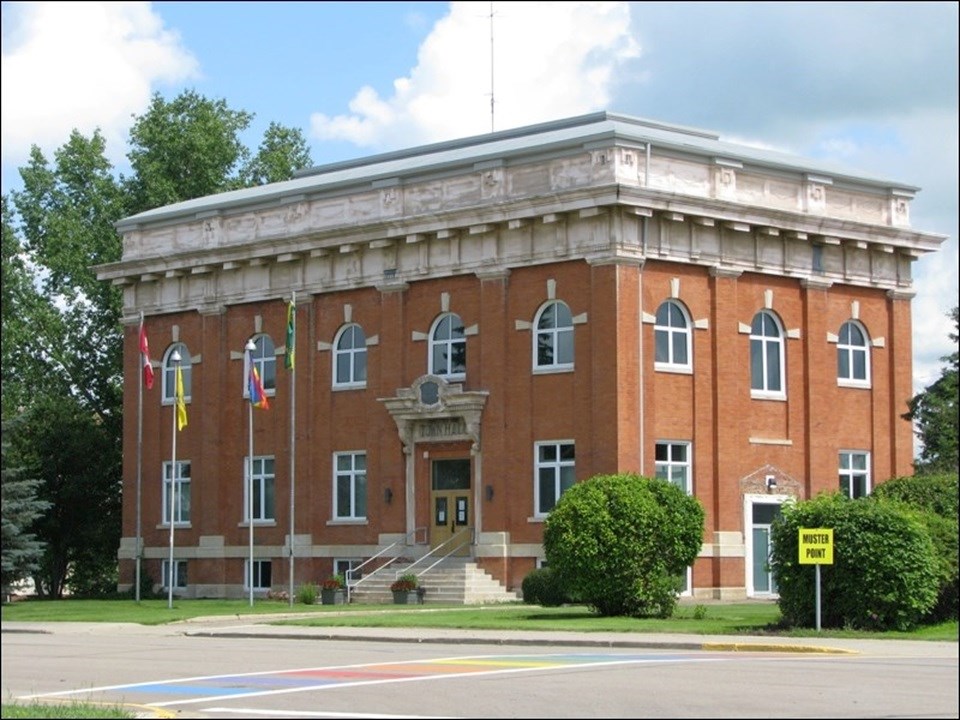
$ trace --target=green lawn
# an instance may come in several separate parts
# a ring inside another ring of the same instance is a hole
[[[607,618],[596,616],[583,606],[544,608],[519,603],[488,606],[392,605],[307,605],[257,599],[251,608],[248,600],[174,600],[172,610],[166,600],[85,600],[71,599],[54,601],[31,599],[2,606],[2,621],[67,622],[125,622],[143,624],[161,624],[206,616],[234,616],[296,613],[297,617],[270,619],[274,623],[288,625],[392,627],[428,627],[503,630],[672,633],[719,635],[767,635],[833,637],[886,638],[958,641],[958,625],[956,621],[921,628],[909,633],[876,633],[847,630],[779,629],[780,612],[774,602],[679,604],[673,616],[667,619]]]

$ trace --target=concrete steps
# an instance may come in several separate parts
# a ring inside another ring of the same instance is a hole
[[[474,562],[466,558],[447,558],[439,565],[419,576],[420,586],[424,589],[423,600],[424,604],[456,604],[463,605],[520,601],[519,594],[507,590],[496,580]],[[381,604],[394,602],[390,586],[396,577],[408,571],[409,563],[398,563],[381,572],[365,577],[350,593],[350,602],[360,604]],[[422,572],[417,567],[412,572]]]

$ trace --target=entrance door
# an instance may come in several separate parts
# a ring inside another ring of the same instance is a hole
[[[772,550],[770,535],[770,527],[772,522],[780,513],[780,504],[754,503],[752,507],[752,571],[753,589],[755,594],[776,594],[778,590],[775,577],[770,566],[769,560]]]
[[[447,548],[462,544],[455,554],[460,555],[469,555],[471,538],[470,529],[472,524],[470,463],[470,459],[445,459],[432,461],[431,503],[432,517],[430,544],[434,548],[446,542],[451,541]]]

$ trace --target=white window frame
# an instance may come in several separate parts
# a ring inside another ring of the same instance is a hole
[[[693,496],[692,452],[692,441],[663,440],[655,442],[655,476],[663,479],[676,485],[688,495]],[[680,595],[687,597],[692,596],[692,566],[688,566],[684,572],[684,584],[680,591]],[[657,460],[657,450],[662,447],[667,449],[667,456],[666,460]],[[683,448],[684,459],[678,459],[676,451]],[[675,476],[679,472],[682,476],[682,484],[678,483]]]
[[[758,399],[769,399],[786,400],[785,352],[786,346],[784,341],[785,335],[782,323],[774,313],[768,310],[762,310],[755,314],[751,322],[750,349],[748,368],[750,375],[751,397]],[[762,367],[762,388],[753,387],[753,362],[754,348],[759,344]],[[777,349],[778,358],[777,369],[780,385],[778,389],[770,389],[769,384],[769,377],[771,362],[770,355],[773,348]],[[769,318],[776,331],[776,335],[767,335],[764,330],[762,318]],[[759,317],[761,321],[761,334],[755,334],[754,326]]]
[[[184,391],[184,397],[185,403],[190,403],[192,386],[192,371],[191,356],[186,345],[180,341],[170,345],[164,354],[162,361],[161,384],[161,405],[172,405],[175,401],[175,365],[171,359],[174,351],[179,351],[181,358],[180,365]]]
[[[842,325],[838,334],[837,349],[837,374],[838,386],[849,387],[867,388],[871,387],[871,364],[870,341],[868,333],[862,323],[854,320],[849,320]],[[864,340],[862,345],[855,344],[849,337],[844,342],[844,331],[848,327],[859,332]],[[856,378],[854,358],[862,355],[864,368],[864,378]],[[845,377],[841,372],[841,359],[846,357],[847,371]]]
[[[572,439],[535,442],[534,448],[534,517],[539,518],[546,517],[558,501],[564,492],[576,482],[575,443]],[[554,493],[553,504],[549,510],[543,510],[542,506],[545,499],[541,498],[540,481],[542,471],[552,472]],[[556,459],[541,460],[541,449],[554,448]],[[573,452],[573,458],[563,458],[565,448],[570,448]],[[565,488],[564,483],[565,476],[569,478],[572,473],[572,477]]]
[[[188,561],[184,560],[174,559],[174,590],[183,590],[187,588],[188,584]],[[170,568],[168,559],[163,559],[161,566],[162,579],[161,582],[162,589],[169,590],[169,570]]]
[[[336,337],[333,346],[332,380],[334,388],[345,389],[365,388],[367,383],[367,358],[366,335],[362,327],[356,323],[350,323],[341,328]],[[342,380],[339,375],[340,358],[347,358],[349,370],[348,379]],[[359,333],[361,342],[359,346],[342,347],[343,342],[349,337],[351,341],[355,340],[355,333]],[[358,360],[362,356],[364,360],[363,367],[363,378],[358,380]]]
[[[693,495],[692,454],[692,443],[688,441],[663,440],[655,442],[655,476],[666,480],[678,486],[688,495]],[[657,451],[661,448],[666,448],[668,457],[664,460],[657,460]],[[678,483],[675,476],[679,472],[682,476],[682,485]],[[677,456],[682,448],[685,458],[680,460]]]
[[[572,313],[568,305],[560,300],[550,300],[541,307],[534,318],[533,329],[532,358],[534,372],[560,372],[573,370],[575,359],[574,327]],[[563,308],[570,317],[569,324],[560,325],[554,313],[554,325],[547,327],[541,327],[544,317],[551,308]],[[538,351],[541,337],[545,338],[550,347],[552,362],[540,364],[540,356]],[[570,360],[562,362],[558,359],[561,347],[569,335]]]
[[[334,521],[365,521],[368,502],[368,493],[366,451],[344,451],[333,453],[333,459],[332,508]],[[349,482],[350,495],[348,508],[340,508],[339,501],[338,484],[342,480]],[[340,467],[340,459],[349,460],[349,467]],[[358,462],[362,458],[362,468]],[[358,507],[362,501],[363,507]]]
[[[458,314],[450,312],[440,315],[434,322],[429,334],[428,351],[428,363],[429,373],[435,375],[443,377],[448,380],[460,381],[466,378],[466,337],[462,319]],[[455,351],[457,347],[462,347],[463,359],[463,370],[454,372],[452,368]],[[438,367],[435,361],[437,350],[445,350],[446,367]],[[450,321],[446,323],[448,336],[443,338],[438,337],[441,327],[445,325],[445,321]],[[455,333],[459,326],[459,336]]]
[[[175,513],[174,526],[189,526],[191,522],[190,514],[191,510],[191,460],[177,460],[177,471],[174,486],[175,500],[177,512]],[[161,526],[170,526],[170,487],[172,471],[171,461],[162,461],[162,481]]]
[[[275,457],[271,455],[253,456],[253,488],[254,500],[259,499],[259,515],[253,518],[254,524],[275,522],[276,504],[276,468]],[[251,516],[251,507],[249,493],[251,484],[249,480],[251,468],[249,456],[244,456],[243,485],[243,523],[249,523]],[[266,516],[268,504],[272,504],[272,516]],[[267,468],[268,463],[272,471],[268,473]],[[269,496],[273,503],[266,502]]]
[[[689,314],[684,306],[678,301],[674,299],[667,299],[657,309],[654,327],[654,366],[656,371],[692,373],[692,323]],[[686,362],[676,362],[674,355],[676,338],[681,338],[686,355]],[[657,360],[657,350],[660,338],[666,338],[668,360]],[[674,311],[683,322],[683,326],[675,326],[671,322]],[[665,308],[668,316],[666,325],[660,323],[660,314]]]
[[[362,577],[362,569],[360,574],[350,575],[350,571],[359,569],[364,560],[357,558],[339,558],[334,558],[333,565],[333,575],[342,575],[346,582],[355,582]]]
[[[844,480],[847,484],[846,495],[852,499],[869,496],[872,492],[871,471],[871,455],[869,451],[847,449],[839,451],[838,460],[839,490],[844,493]],[[864,490],[863,496],[855,494],[855,480],[862,477]],[[853,466],[855,459],[862,459],[862,468]]]
[[[272,561],[269,559],[253,559],[254,579],[254,584],[252,589],[255,591],[269,591],[272,587]],[[250,567],[250,560],[248,557],[244,562],[243,588],[249,591],[251,578]],[[264,569],[269,567],[270,583],[265,585],[263,583]]]
[[[270,336],[266,334],[260,334],[251,337],[257,347],[251,352],[244,351],[244,370],[242,386],[244,398],[249,400],[250,395],[249,390],[250,365],[251,357],[254,365],[257,369],[266,397],[273,397],[276,393],[276,361],[275,346]]]

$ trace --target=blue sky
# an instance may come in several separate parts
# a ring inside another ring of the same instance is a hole
[[[603,110],[713,130],[723,138],[831,161],[921,189],[910,211],[914,229],[948,235],[940,251],[914,263],[914,386],[919,389],[938,378],[953,326],[945,314],[958,303],[958,4],[954,2],[833,3],[403,2],[108,2],[2,2],[2,187],[5,194],[19,187],[19,169],[34,144],[50,158],[74,128],[87,135],[99,127],[118,173],[127,171],[125,142],[134,115],[144,112],[154,92],[170,100],[186,88],[256,115],[245,141],[254,150],[270,121],[303,129],[317,164]]]

